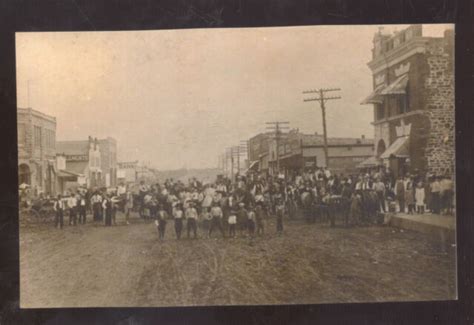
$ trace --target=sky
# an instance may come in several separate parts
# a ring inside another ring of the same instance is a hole
[[[17,107],[30,107],[57,118],[57,140],[85,140],[89,135],[100,138],[111,136],[118,141],[118,161],[141,161],[159,169],[198,168],[217,167],[218,157],[225,149],[266,130],[265,122],[289,121],[291,127],[306,133],[322,132],[321,113],[318,102],[303,102],[303,90],[339,87],[341,99],[326,102],[328,137],[373,137],[373,110],[371,105],[359,105],[372,90],[371,72],[367,65],[371,58],[372,38],[380,26],[372,25],[355,26],[322,26],[141,31],[105,32],[24,32],[16,34],[17,78]],[[423,36],[441,36],[448,25],[423,25]],[[409,25],[384,25],[384,32],[401,30]]]

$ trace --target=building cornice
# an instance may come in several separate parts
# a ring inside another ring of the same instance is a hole
[[[421,115],[425,114],[425,111],[423,110],[416,110],[414,111],[413,111],[386,118],[372,122],[370,123],[373,125],[377,125],[389,122],[398,120],[404,118],[416,115]]]
[[[56,123],[56,117],[48,115],[39,111],[35,110],[31,108],[19,108],[19,106],[17,109],[17,113],[20,114],[30,114],[33,116],[39,117],[54,123]]]
[[[362,143],[360,144],[353,143],[351,144],[340,144],[334,145],[328,144],[328,148],[339,147],[372,147],[374,146],[373,142],[372,144],[367,143],[363,144]],[[324,148],[324,145],[303,145],[300,147],[305,148]]]
[[[371,61],[367,63],[368,66],[372,71],[374,75],[386,69],[399,63],[416,54],[421,53],[425,53],[426,49],[426,45],[431,38],[423,37],[417,37],[401,45],[386,53],[381,54]]]

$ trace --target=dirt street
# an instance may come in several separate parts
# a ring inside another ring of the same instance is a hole
[[[267,222],[267,234],[262,238],[220,239],[205,239],[202,229],[198,240],[176,240],[172,221],[168,223],[165,241],[159,242],[154,223],[146,223],[136,217],[128,227],[118,215],[118,226],[108,227],[91,223],[84,226],[67,227],[60,231],[48,226],[22,227],[20,235],[20,293],[21,307],[163,306],[178,305],[214,305],[364,302],[410,300],[443,300],[455,298],[455,247],[443,253],[440,245],[422,234],[380,226],[349,229],[331,228],[324,224],[308,225],[301,221],[286,221],[284,235],[280,237],[275,234],[274,222]]]

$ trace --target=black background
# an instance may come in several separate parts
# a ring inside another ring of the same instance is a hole
[[[295,324],[473,324],[474,295],[473,244],[474,233],[473,220],[474,185],[472,176],[474,88],[473,80],[474,0],[428,0],[424,1],[408,0],[313,0],[294,1],[288,0],[231,0],[161,1],[139,0],[102,1],[46,0],[36,1],[14,0],[0,0],[0,135],[1,147],[0,172],[0,324],[57,324],[86,323],[93,324],[116,323],[127,324],[164,323]],[[458,301],[397,303],[228,307],[127,308],[63,309],[19,310],[19,263],[17,201],[16,89],[15,70],[15,31],[74,31],[203,28],[339,24],[386,24],[390,23],[456,23],[456,131],[458,270]]]

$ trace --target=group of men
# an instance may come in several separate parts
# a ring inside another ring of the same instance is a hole
[[[241,235],[247,235],[251,237],[264,234],[264,219],[268,216],[262,205],[252,199],[245,185],[244,178],[238,178],[234,184],[228,178],[221,178],[214,183],[204,185],[195,179],[190,179],[187,185],[180,181],[168,179],[162,184],[154,184],[148,187],[143,181],[140,185],[137,201],[140,216],[145,219],[154,219],[158,230],[159,238],[164,239],[167,222],[173,218],[176,238],[181,239],[183,228],[186,222],[187,237],[197,238],[198,223],[203,231],[205,237],[211,237],[216,230],[224,237],[234,238],[239,230]],[[277,215],[277,232],[281,235],[283,228],[283,211]]]
[[[295,216],[298,211],[302,211],[308,220],[313,220],[317,217],[334,220],[334,210],[343,215],[347,225],[373,223],[377,214],[390,210],[394,212],[423,213],[429,210],[433,213],[452,213],[454,192],[453,182],[450,178],[430,175],[423,177],[417,173],[395,179],[389,169],[382,168],[368,173],[346,176],[333,174],[327,168],[317,168],[299,173],[262,177],[254,175],[246,176],[238,175],[232,180],[221,175],[214,183],[203,184],[195,178],[189,179],[187,183],[167,178],[166,182],[147,185],[143,180],[136,189],[128,188],[123,184],[112,190],[81,190],[67,197],[59,196],[54,205],[56,213],[56,227],[62,227],[64,214],[69,215],[69,225],[76,225],[78,215],[80,224],[85,224],[88,210],[92,213],[94,221],[101,222],[108,226],[116,223],[116,213],[121,210],[125,215],[125,222],[129,225],[129,217],[132,210],[136,210],[141,218],[155,220],[160,240],[165,237],[167,223],[173,219],[176,236],[179,240],[186,226],[187,237],[197,237],[198,228],[203,228],[208,238],[218,231],[224,236],[234,237],[237,230],[250,236],[264,234],[265,219],[274,218],[278,234],[283,232],[283,220],[285,216]]]
[[[117,210],[121,210],[125,213],[126,219],[126,223],[129,224],[129,216],[133,206],[133,196],[131,192],[127,191],[125,185],[122,184],[111,191],[107,191],[107,189],[96,189],[92,191],[82,188],[79,189],[75,192],[69,193],[64,196],[58,195],[53,204],[53,208],[55,212],[55,227],[62,229],[64,222],[64,216],[69,216],[69,225],[74,226],[78,224],[86,224],[87,214],[91,213],[95,222],[104,222],[105,226],[110,226],[116,223],[116,216]],[[77,219],[79,216],[79,222]]]

